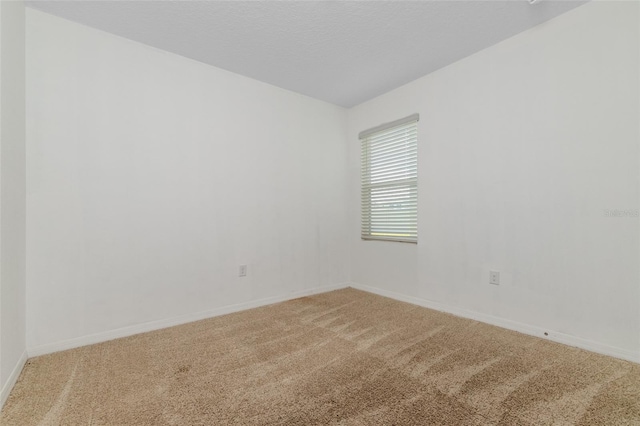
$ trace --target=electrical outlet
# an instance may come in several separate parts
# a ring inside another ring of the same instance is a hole
[[[500,272],[494,271],[490,271],[489,278],[489,283],[495,285],[499,285],[500,283]]]
[[[241,277],[245,277],[247,274],[247,265],[240,265],[238,269],[238,276]]]

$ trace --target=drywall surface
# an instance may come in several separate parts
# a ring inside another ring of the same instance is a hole
[[[27,347],[35,349],[88,335],[111,336],[115,330],[264,299],[347,282],[349,278],[346,117],[344,109],[33,10],[27,10],[27,271],[28,304]],[[238,278],[238,266],[248,264],[247,277]]]
[[[24,50],[25,42],[25,7],[21,1],[2,2],[0,4],[0,407],[2,406],[22,367],[25,353],[25,325],[26,321],[25,290],[25,224],[26,190],[25,186],[26,172],[25,149],[25,68]]]
[[[592,2],[512,38],[350,110],[348,138],[350,153],[352,220],[352,278],[353,282],[416,299],[499,322],[526,325],[528,330],[547,330],[624,357],[640,360],[640,284],[638,264],[639,252],[639,59],[638,4],[633,2]],[[359,240],[359,131],[419,112],[419,241],[417,245]],[[489,270],[501,272],[500,286],[489,285]]]

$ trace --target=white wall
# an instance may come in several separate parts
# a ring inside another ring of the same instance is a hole
[[[604,209],[639,209],[639,59],[638,4],[634,2],[591,2],[559,17],[350,110],[348,140],[350,147],[352,280],[382,293],[418,300],[459,313],[530,332],[548,331],[552,338],[640,361],[640,325],[639,228],[638,217],[605,217]],[[419,112],[419,245],[359,240],[359,152],[358,131]],[[501,286],[488,285],[489,270],[501,271]]]
[[[26,359],[25,332],[25,197],[25,72],[24,48],[25,42],[25,8],[21,1],[0,1],[0,407],[2,406]]]
[[[30,9],[27,13],[27,299],[27,343],[31,355],[91,341],[83,338],[98,333],[97,341],[118,329],[246,302],[349,282],[346,120],[346,110]],[[249,264],[247,278],[238,278],[238,264]]]
[[[640,229],[637,217],[606,217],[603,211],[639,209],[638,4],[593,2],[349,111],[323,103],[32,10],[27,11],[27,179],[28,347],[38,354],[99,339],[126,328],[274,296],[287,295],[350,281],[376,291],[416,300],[527,332],[550,332],[550,337],[640,361]],[[359,131],[416,112],[420,113],[420,241],[418,245],[359,240]],[[501,271],[501,286],[488,285],[489,269]],[[237,278],[237,265],[249,263],[249,277]]]

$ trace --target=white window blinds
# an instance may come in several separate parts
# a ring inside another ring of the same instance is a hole
[[[361,222],[361,235],[363,239],[374,239],[417,243],[417,123],[419,116],[415,115],[362,132],[360,136],[362,146],[361,189]]]

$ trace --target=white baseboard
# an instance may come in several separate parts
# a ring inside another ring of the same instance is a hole
[[[19,359],[0,392],[0,408],[1,410],[8,398],[10,393],[18,379],[27,360],[27,351],[23,351],[23,352]]]
[[[420,306],[493,325],[525,334],[583,349],[601,354],[610,356],[633,362],[640,363],[640,353],[634,353],[634,352],[593,341],[562,333],[518,322],[460,308],[440,303],[377,288],[357,283],[351,283],[350,287],[360,290]]]
[[[626,360],[640,363],[640,353],[636,353],[597,342],[558,332],[526,324],[436,302],[381,289],[357,283],[340,284],[313,288],[282,295],[222,307],[211,310],[136,325],[62,341],[28,348],[28,356],[32,357],[102,342],[209,318],[281,302],[311,295],[318,294],[349,287],[401,301],[489,324],[530,335],[559,343]],[[2,391],[0,402],[4,403],[27,358],[25,353]]]
[[[332,291],[349,287],[349,283],[318,287],[286,294],[213,309],[161,320],[153,321],[117,329],[66,340],[58,342],[36,346],[28,348],[28,357],[33,357],[107,341],[115,339],[183,324],[263,306],[312,295]]]

